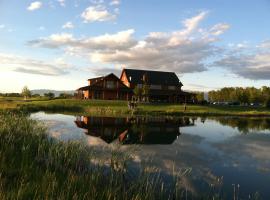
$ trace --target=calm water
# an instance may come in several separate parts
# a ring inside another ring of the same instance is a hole
[[[117,118],[95,117],[73,116],[58,114],[47,114],[41,112],[30,115],[32,118],[44,121],[49,128],[49,135],[62,141],[77,140],[87,144],[97,149],[106,154],[106,150],[115,147],[134,151],[135,147],[136,163],[151,159],[151,165],[157,167],[167,174],[172,174],[173,170],[179,170],[188,168],[192,171],[187,175],[183,177],[183,183],[188,192],[188,199],[197,194],[213,192],[220,193],[228,199],[245,199],[249,199],[249,195],[257,193],[263,199],[270,199],[270,118],[226,118],[222,117],[212,118],[182,117],[184,118]]]

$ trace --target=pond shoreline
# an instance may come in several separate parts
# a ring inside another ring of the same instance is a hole
[[[270,109],[263,107],[239,106],[226,106],[204,105],[187,105],[185,110],[183,104],[147,103],[140,103],[136,109],[132,110],[128,109],[127,101],[117,101],[95,100],[91,100],[59,99],[55,99],[49,100],[8,101],[0,107],[0,109],[5,110],[10,110],[30,112],[35,112],[42,111],[49,112],[68,113],[81,115],[116,116],[170,116],[174,117],[185,116],[220,116],[243,117],[270,117]]]

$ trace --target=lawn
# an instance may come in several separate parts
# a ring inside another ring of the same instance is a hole
[[[43,99],[29,99],[28,101],[24,101],[21,99],[14,99],[12,100],[0,98],[1,108],[11,108],[22,109],[26,111],[32,112],[39,111],[45,111],[66,113],[67,112],[76,114],[91,115],[127,115],[131,114],[138,115],[170,115],[174,116],[189,115],[220,115],[243,116],[270,116],[270,109],[263,107],[241,106],[229,106],[207,105],[187,105],[187,108],[184,112],[184,106],[181,104],[172,104],[150,103],[140,103],[135,111],[128,110],[127,101],[117,101],[95,100],[87,100],[65,99],[58,99],[50,100],[42,98]]]

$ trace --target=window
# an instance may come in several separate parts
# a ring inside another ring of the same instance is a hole
[[[114,89],[116,85],[114,81],[107,81],[106,83],[106,87],[109,89]]]
[[[150,85],[150,89],[161,89],[161,85]]]
[[[142,88],[142,84],[137,84],[138,89],[139,88]]]
[[[176,86],[169,86],[168,89],[171,90],[175,90],[176,88]]]
[[[101,95],[102,96],[100,91],[95,91],[94,94],[94,99],[101,99]]]

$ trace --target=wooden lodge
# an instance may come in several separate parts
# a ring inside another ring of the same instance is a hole
[[[86,99],[92,99],[113,100],[130,100],[132,96],[132,90],[122,83],[122,82],[117,76],[112,73],[106,76],[89,79],[88,80],[88,86],[82,87],[78,89],[77,88],[78,96],[79,98]]]
[[[134,91],[135,87],[142,89],[147,86],[148,90],[147,101],[162,102],[169,102],[174,103],[178,102],[182,103],[187,102],[193,102],[195,96],[191,93],[185,92],[180,88],[184,85],[180,81],[177,76],[174,72],[153,71],[147,70],[127,69],[123,69],[121,74],[120,79],[112,73],[106,76],[88,79],[88,86],[82,87],[77,90],[79,98],[86,99],[92,99],[115,100],[131,100],[134,95]]]

